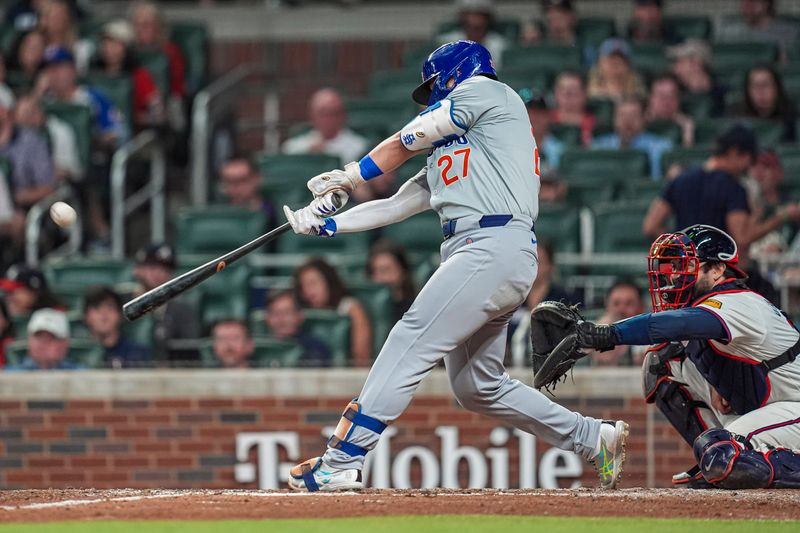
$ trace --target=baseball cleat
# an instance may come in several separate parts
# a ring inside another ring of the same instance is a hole
[[[674,488],[699,489],[712,489],[716,488],[703,477],[699,467],[695,465],[687,471],[676,474],[672,477],[672,483]]]
[[[600,433],[600,441],[597,454],[591,461],[597,472],[603,489],[611,489],[615,487],[621,477],[625,455],[625,446],[629,431],[629,424],[621,421],[602,421]]]
[[[363,489],[361,470],[351,469],[340,469],[330,466],[323,462],[321,457],[315,457],[297,465],[291,469],[288,484],[290,488],[294,490],[311,492],[322,491],[327,492]]]

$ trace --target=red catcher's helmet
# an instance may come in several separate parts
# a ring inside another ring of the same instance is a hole
[[[648,274],[652,303],[654,312],[682,308],[690,302],[701,263],[710,261],[723,262],[739,279],[748,277],[738,266],[738,250],[735,241],[726,233],[712,226],[704,225],[693,225],[679,232],[663,234],[653,242],[648,259]]]

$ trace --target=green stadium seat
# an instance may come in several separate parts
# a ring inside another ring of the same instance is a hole
[[[800,61],[796,61],[786,66],[781,70],[781,74],[784,87],[786,91],[795,102],[796,103],[800,102]],[[800,44],[797,49],[800,50]]]
[[[736,43],[717,43],[713,45],[713,57],[712,64],[714,72],[720,75],[732,72],[742,72],[757,64],[775,62],[778,58],[778,48],[774,43],[751,42],[738,42]]]
[[[8,70],[6,76],[6,84],[17,94],[24,94],[29,92],[34,87],[36,79],[20,71]]]
[[[666,185],[666,182],[660,181],[655,181],[649,179],[641,179],[622,181],[618,197],[619,201],[649,202],[660,195]]]
[[[710,117],[714,108],[714,100],[709,94],[699,93],[687,93],[681,96],[681,110],[686,114],[696,120]]]
[[[185,208],[180,211],[175,220],[175,231],[176,253],[181,254],[194,254],[219,255],[232,250],[246,243],[264,233],[266,229],[266,219],[263,212],[254,212],[230,206],[211,206],[202,208]]]
[[[420,66],[413,69],[375,71],[370,77],[368,93],[372,99],[395,99],[399,101],[403,101],[406,105],[411,105],[413,101],[411,97],[411,92],[420,84]]]
[[[600,204],[593,206],[595,225],[594,249],[596,253],[645,252],[649,249],[650,239],[642,234],[641,229],[642,223],[649,206],[649,202],[619,202],[610,204]]]
[[[227,318],[247,319],[250,305],[250,279],[252,275],[252,269],[246,261],[231,265],[206,280],[194,290],[198,294],[200,319],[202,326],[207,328],[217,321]],[[178,275],[195,267],[200,263],[196,264],[181,265]]]
[[[570,204],[576,206],[584,206],[591,205],[599,201],[612,201],[616,193],[617,185],[614,181],[608,180],[600,180],[590,177],[580,177],[568,180],[568,188],[567,199]]]
[[[4,24],[0,26],[0,49],[6,58],[12,51],[11,49],[18,35],[16,28],[12,25]]]
[[[89,339],[74,338],[68,343],[70,344],[67,359],[80,366],[91,369],[102,368],[105,350],[102,346]],[[5,355],[7,366],[15,366],[20,364],[24,359],[27,354],[27,340],[18,340],[6,347]]]
[[[207,81],[209,65],[209,31],[205,24],[185,22],[177,22],[170,24],[171,40],[176,43],[183,53],[186,63],[185,79],[189,95],[194,94],[204,87]]]
[[[133,85],[130,77],[126,76],[108,76],[101,73],[91,73],[83,80],[90,86],[97,89],[110,99],[113,104],[123,115],[128,126],[129,131],[133,131],[134,112],[133,107]]]
[[[614,109],[615,105],[613,100],[602,98],[590,98],[587,102],[587,110],[596,117],[598,126],[611,129],[613,122]]]
[[[712,27],[711,21],[708,17],[702,16],[674,15],[664,16],[663,21],[664,25],[670,33],[677,36],[682,41],[691,38],[707,40],[711,37]]]
[[[701,165],[711,156],[711,150],[707,148],[677,148],[665,153],[662,157],[662,169],[666,173],[672,165],[677,164],[686,167],[686,166]]]
[[[613,18],[598,18],[582,17],[577,20],[576,31],[578,41],[584,46],[598,47],[605,39],[612,37],[616,34],[616,24]]]
[[[136,51],[136,58],[142,66],[150,72],[161,94],[166,96],[170,94],[170,87],[169,58],[160,50],[140,49]]]
[[[632,44],[632,63],[636,70],[649,75],[655,74],[669,70],[669,63],[666,58],[664,45],[655,43]]]
[[[573,148],[565,150],[560,163],[560,171],[567,179],[581,177],[619,181],[639,177],[645,177],[649,175],[649,161],[646,153],[634,150],[586,150]]]
[[[389,135],[400,114],[397,103],[384,100],[360,99],[349,101],[347,105],[347,123],[350,128],[365,136],[373,138],[384,138]]]
[[[376,356],[394,324],[393,320],[394,306],[390,287],[386,285],[373,283],[368,281],[354,281],[348,283],[348,288],[351,294],[363,304],[372,323],[372,328],[375,352]]]
[[[680,125],[673,121],[661,120],[648,122],[645,130],[649,132],[671,140],[673,144],[678,146],[682,144],[683,130]]]
[[[361,232],[338,235],[332,238],[302,236],[298,236],[290,231],[279,238],[277,242],[277,251],[280,253],[295,254],[318,255],[346,253],[361,254],[366,254],[369,248],[370,238],[369,232]]]
[[[526,90],[532,91],[536,95],[543,95],[549,92],[551,88],[553,77],[551,73],[547,72],[532,72],[527,68],[504,68],[500,74],[500,80],[519,92]]]
[[[405,70],[416,72],[417,76],[416,79],[420,79],[421,75],[422,66],[425,61],[432,51],[436,49],[439,45],[435,42],[431,42],[417,47],[410,48],[403,53],[403,64]]]
[[[410,252],[433,253],[438,252],[443,239],[440,218],[433,210],[428,210],[411,217],[401,222],[384,227],[382,231],[382,236],[400,244]]]
[[[700,146],[706,145],[710,146],[713,145],[717,137],[736,122],[743,122],[751,126],[761,146],[768,147],[779,144],[783,135],[783,126],[782,122],[778,121],[754,119],[746,119],[740,120],[729,118],[720,118],[716,119],[705,119],[697,120],[695,124],[695,145]]]
[[[528,47],[516,47],[507,49],[503,56],[503,69],[527,69],[533,72],[547,72],[554,73],[568,68],[581,69],[581,53],[579,47],[570,47],[543,43]]]
[[[564,252],[580,252],[580,226],[579,209],[573,206],[565,205],[541,204],[537,219],[535,223],[535,233],[538,239],[545,240],[552,244],[554,250]]]
[[[782,165],[784,169],[784,179],[786,183],[794,188],[800,184],[800,147],[796,146],[780,146],[777,151],[780,157]]]
[[[80,154],[81,165],[84,169],[88,168],[90,159],[92,132],[92,121],[91,110],[87,106],[79,104],[63,103],[50,103],[45,106],[45,113],[56,117],[67,123],[72,129],[75,134],[77,144]]]
[[[132,322],[128,321],[123,321],[122,328],[122,332],[131,340],[145,346],[152,346],[153,342],[153,336],[154,324],[152,316],[145,316]]]
[[[398,169],[394,170],[398,183],[403,183],[414,176],[424,168],[425,162],[420,159],[413,158],[402,164]]]
[[[563,124],[551,124],[549,133],[569,147],[577,147],[581,146],[581,137],[582,133],[580,127],[575,125],[561,123]]]
[[[275,339],[267,337],[255,337],[254,342],[255,350],[251,360],[252,367],[266,368],[281,367],[290,368],[298,366],[303,354],[303,349],[301,345],[295,342]],[[203,366],[213,368],[219,366],[213,352],[213,339],[207,339],[202,342],[200,349],[201,359]]]
[[[324,154],[304,154],[300,155],[278,154],[268,155],[263,153],[255,155],[255,162],[258,168],[267,181],[273,181],[284,185],[291,180],[301,181],[303,187],[305,187],[307,180],[316,175],[343,166],[338,157]]]
[[[305,319],[304,330],[326,344],[331,351],[332,358],[331,365],[337,367],[348,366],[350,359],[351,324],[349,316],[343,316],[334,310],[314,309],[304,309]]]
[[[121,283],[130,282],[133,278],[133,266],[130,261],[109,259],[87,258],[83,259],[61,259],[47,262],[43,266],[43,271],[50,286],[58,290],[71,290],[84,291],[90,287],[101,285],[113,286]]]

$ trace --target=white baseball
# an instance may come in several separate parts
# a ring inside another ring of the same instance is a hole
[[[59,201],[52,204],[49,212],[52,219],[57,225],[63,228],[67,228],[75,222],[77,218],[77,214],[74,208],[64,202]]]

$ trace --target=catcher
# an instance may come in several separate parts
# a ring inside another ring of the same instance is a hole
[[[606,326],[582,320],[574,309],[552,302],[544,302],[531,313],[536,388],[557,383],[583,355],[581,348],[607,350],[619,344],[634,345],[652,344],[642,365],[645,400],[654,403],[693,449],[698,465],[673,477],[673,484],[697,488],[800,488],[800,361],[795,359],[800,350],[800,335],[786,315],[745,285],[746,275],[737,267],[738,253],[735,241],[726,233],[712,226],[696,225],[675,233],[661,235],[651,246],[647,267],[654,313],[643,314]]]

